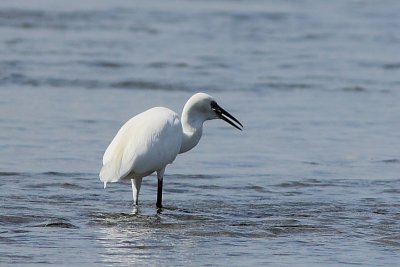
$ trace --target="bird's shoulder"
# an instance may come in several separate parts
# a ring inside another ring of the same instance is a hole
[[[154,107],[140,114],[133,118],[130,124],[139,127],[147,128],[149,130],[153,129],[155,131],[159,131],[167,127],[177,127],[181,125],[180,119],[178,114],[170,109],[165,107]]]
[[[167,119],[171,119],[172,120],[178,118],[179,120],[179,116],[177,113],[170,109],[165,107],[154,107],[142,113],[144,113],[150,116],[154,116],[153,118]]]
[[[171,110],[167,108],[163,107],[155,107],[138,114],[127,121],[120,129],[117,135],[127,135],[138,134],[142,133],[147,136],[150,132],[157,131],[161,131],[164,127],[173,125],[175,126],[180,125],[180,122],[178,114]]]

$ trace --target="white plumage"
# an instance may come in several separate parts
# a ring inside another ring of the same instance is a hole
[[[161,107],[155,107],[137,115],[123,125],[107,149],[103,157],[103,167],[100,173],[100,177],[106,187],[107,182],[115,182],[128,176],[146,176],[157,170],[160,170],[168,164],[172,163],[178,154],[180,148],[182,137],[181,123],[177,114],[169,109]]]
[[[209,95],[202,93],[197,93],[188,100],[184,107],[180,121],[178,114],[167,108],[159,107],[152,108],[137,115],[126,122],[120,129],[106,150],[103,157],[103,166],[100,172],[100,179],[104,184],[104,189],[108,182],[116,182],[122,179],[131,179],[134,204],[137,204],[142,178],[151,174],[157,171],[158,182],[157,207],[161,208],[163,175],[167,165],[173,162],[178,154],[188,151],[198,143],[202,134],[202,127],[205,120],[220,118],[226,121],[238,129],[241,129],[227,118],[229,118],[236,122],[243,128],[242,124],[231,115],[220,107]]]

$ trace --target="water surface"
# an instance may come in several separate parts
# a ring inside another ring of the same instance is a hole
[[[400,178],[399,97],[400,73],[399,48],[400,4],[396,1],[337,1],[330,3],[312,0],[298,1],[158,1],[150,3],[115,1],[41,1],[2,1],[0,5],[0,190],[0,266],[42,266],[48,264],[60,266],[130,266],[134,265],[177,266],[349,266],[395,266],[400,261]],[[164,186],[164,208],[160,214],[155,211],[156,177],[144,179],[139,208],[132,207],[130,185],[126,183],[110,184],[105,191],[98,178],[102,154],[120,126],[133,115],[153,106],[166,106],[179,112],[188,98],[197,90],[212,94],[222,106],[237,117],[246,126],[242,133],[221,121],[206,122],[202,140],[194,150],[180,156],[167,168]]]

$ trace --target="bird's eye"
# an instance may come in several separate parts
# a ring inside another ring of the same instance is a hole
[[[211,109],[216,110],[218,107],[218,103],[217,105],[216,101],[211,101],[210,105],[211,107]]]

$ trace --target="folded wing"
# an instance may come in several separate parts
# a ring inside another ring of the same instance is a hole
[[[100,172],[100,180],[104,182],[104,186],[108,182],[115,182],[121,179],[128,178],[134,175],[139,176],[146,176],[160,169],[173,162],[179,152],[182,140],[182,128],[177,114],[168,108],[156,107],[139,114],[131,119],[123,125],[108,147],[103,157],[103,166]]]

